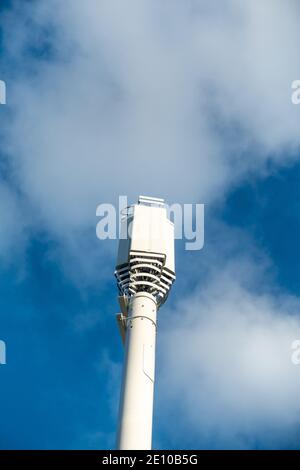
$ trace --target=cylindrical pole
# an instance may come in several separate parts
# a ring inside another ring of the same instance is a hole
[[[121,450],[150,450],[152,442],[153,395],[154,391],[155,356],[156,328],[157,305],[154,297],[147,293],[139,292],[131,298],[127,323],[127,327],[125,349],[125,359],[120,403],[119,420],[119,426],[117,447]]]

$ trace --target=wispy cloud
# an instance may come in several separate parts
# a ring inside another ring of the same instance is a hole
[[[297,448],[299,444],[300,408],[298,396],[300,385],[300,369],[291,362],[293,340],[300,337],[300,299],[278,291],[268,272],[269,263],[262,260],[261,266],[250,257],[231,256],[228,260],[217,246],[211,246],[209,250],[217,252],[217,261],[210,255],[209,267],[192,292],[183,294],[175,307],[166,312],[162,312],[164,329],[160,330],[159,348],[160,352],[158,381],[159,387],[158,394],[161,429],[161,436],[185,447],[194,446],[204,448]],[[176,426],[170,425],[176,414]],[[237,247],[241,241],[236,239]]]
[[[165,2],[142,0],[103,2],[92,0],[86,2],[49,0],[25,5],[18,1],[14,11],[7,16],[4,25],[5,64],[8,77],[13,118],[4,126],[7,148],[11,155],[17,183],[40,219],[54,236],[63,238],[72,231],[78,232],[94,224],[94,210],[98,202],[115,200],[118,194],[127,194],[131,197],[141,193],[160,194],[171,200],[196,200],[206,202],[220,198],[228,186],[247,175],[248,171],[263,172],[270,162],[282,165],[292,161],[299,146],[299,111],[290,101],[290,84],[298,72],[300,63],[295,48],[299,38],[297,21],[298,3],[293,1],[287,3],[259,1],[245,3],[229,0],[220,7],[216,1]]]

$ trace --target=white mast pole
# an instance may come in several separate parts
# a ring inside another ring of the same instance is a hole
[[[117,448],[121,450],[150,450],[152,441],[153,397],[154,391],[156,326],[157,312],[160,306],[166,301],[170,289],[175,279],[174,244],[174,226],[167,216],[166,208],[162,199],[140,196],[138,203],[121,220],[122,234],[119,244],[119,249],[116,269],[115,273],[120,293],[119,299],[122,313],[117,316],[122,338],[125,342],[125,353],[120,405]]]
[[[156,326],[156,321],[157,307],[155,299],[149,294],[145,293],[138,293],[130,300],[129,312],[127,323],[127,332],[125,346],[125,357],[122,389],[121,394],[118,439],[118,449],[123,450],[150,450],[152,442],[152,427],[153,405],[155,358]]]

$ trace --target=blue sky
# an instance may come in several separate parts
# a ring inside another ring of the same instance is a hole
[[[126,6],[123,2],[66,1],[63,6],[56,0],[19,2],[0,0],[0,78],[7,82],[7,106],[0,106],[0,212],[3,216],[0,231],[0,338],[7,343],[7,364],[0,367],[0,449],[97,449],[114,447],[121,368],[123,353],[114,315],[118,311],[117,291],[113,276],[117,242],[96,240],[96,206],[101,202],[115,203],[120,194],[126,194],[133,203],[140,192],[165,198],[170,202],[206,203],[204,250],[187,253],[182,242],[176,242],[177,279],[167,305],[159,313],[158,355],[154,429],[154,446],[158,448],[300,448],[299,366],[291,365],[291,340],[300,338],[299,215],[300,146],[300,108],[290,103],[290,85],[299,75],[300,65],[295,45],[299,34],[295,18],[300,9],[296,2],[276,2],[271,10],[268,1],[255,1],[247,6],[235,0],[227,0],[220,9],[218,3],[196,0],[186,3],[130,0]]]

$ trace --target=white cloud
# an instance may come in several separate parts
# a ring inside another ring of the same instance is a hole
[[[159,345],[160,354],[158,379],[159,389],[157,393],[161,432],[161,436],[177,445],[205,448],[254,448],[258,445],[265,448],[297,447],[299,443],[300,411],[299,393],[300,385],[300,369],[291,362],[293,340],[300,337],[300,299],[277,293],[269,283],[267,273],[257,268],[251,260],[237,259],[223,262],[223,266],[211,267],[207,280],[203,279],[192,294],[184,295],[163,321],[163,328],[160,332]],[[171,424],[176,416],[176,427]],[[257,288],[264,281],[263,287]]]
[[[229,0],[220,7],[219,2],[193,1],[188,2],[143,0],[119,1],[67,1],[47,0],[16,9],[13,31],[9,22],[4,36],[6,49],[11,55],[13,66],[20,70],[19,79],[15,74],[9,85],[15,118],[6,131],[10,137],[8,147],[14,159],[20,186],[51,233],[58,237],[95,224],[94,211],[98,202],[114,201],[118,194],[127,194],[131,197],[144,193],[166,196],[169,200],[210,202],[221,196],[229,185],[246,175],[249,170],[263,172],[269,160],[285,165],[294,158],[300,142],[299,131],[300,113],[290,100],[291,83],[297,76],[300,64],[295,45],[300,41],[297,21],[298,3],[263,0],[245,3]],[[47,53],[30,57],[25,46],[39,50],[42,44],[46,45],[53,60],[47,61]]]

